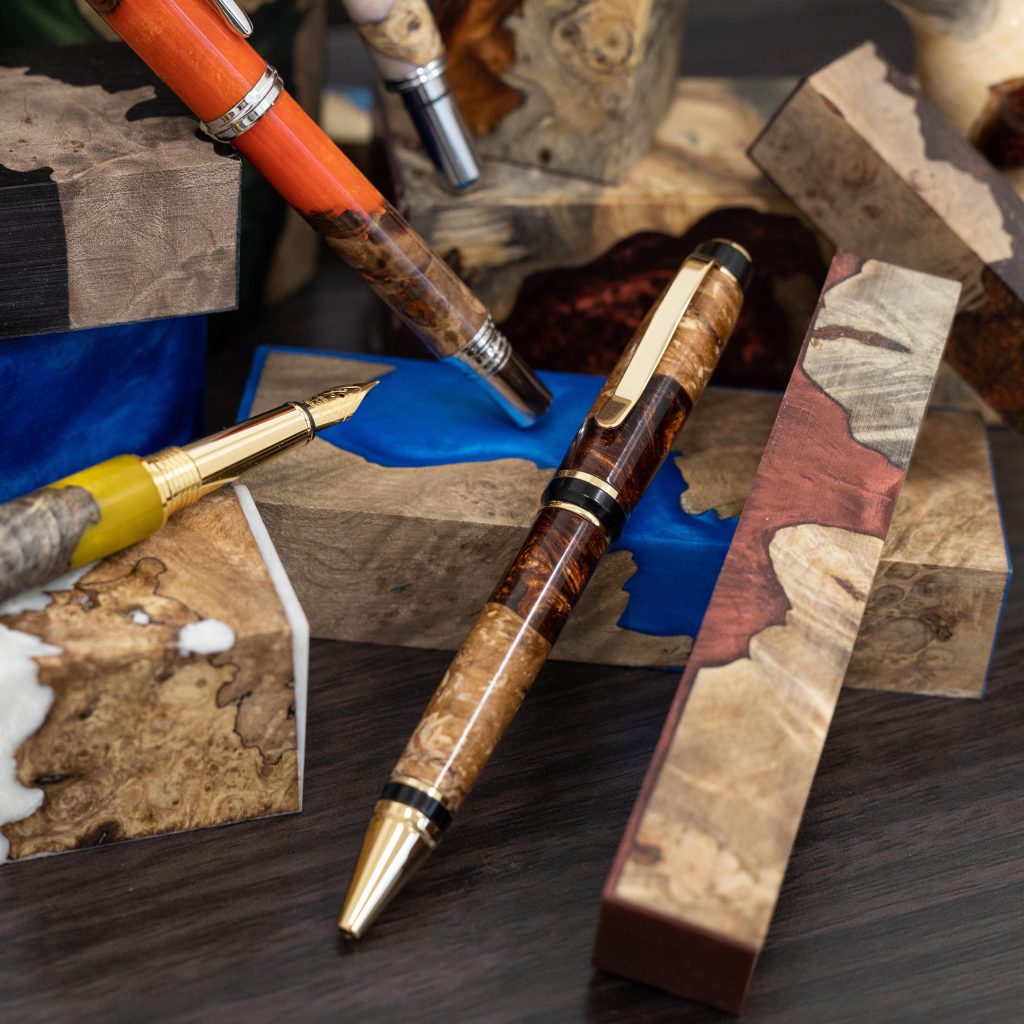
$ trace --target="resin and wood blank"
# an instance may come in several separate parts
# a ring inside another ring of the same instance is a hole
[[[950,363],[988,403],[1018,429],[1024,429],[1024,205],[1002,175],[964,140],[868,43],[810,76],[781,108],[749,151],[755,162],[834,245],[963,283],[961,302],[947,354]]]
[[[604,891],[593,960],[599,967],[735,1012],[741,1009],[779,894],[791,849],[854,645],[957,304],[960,286],[953,282],[842,253],[836,255],[812,325],[755,477],[737,530]]]
[[[606,182],[620,181],[649,146],[670,99],[678,63],[685,8],[683,0],[646,0],[642,3],[603,0],[440,0],[435,11],[447,47],[449,83],[470,129],[476,133],[481,155]]]
[[[309,617],[315,637],[451,650],[460,645],[503,570],[519,546],[578,418],[551,445],[550,466],[519,459],[423,466],[415,434],[392,434],[372,459],[345,449],[361,426],[354,420],[329,440],[319,439],[275,466],[249,475],[248,482]],[[847,679],[851,686],[978,698],[982,693],[1009,570],[984,427],[973,413],[934,411],[928,415],[881,560],[880,587],[872,597]],[[708,520],[733,524],[744,503],[779,407],[779,395],[710,387],[698,403],[663,473],[668,474],[681,510],[678,526],[684,535],[667,547],[635,535],[636,515],[616,549],[605,557],[552,653],[556,659],[641,666],[681,666],[689,655],[693,634],[678,630],[648,632],[621,624],[631,602],[671,602],[680,571],[688,580],[682,599],[693,603],[696,591],[710,596],[733,530],[708,528]],[[373,403],[385,422],[400,422],[407,411],[390,396],[431,389],[430,377],[444,369],[419,361],[372,362],[273,350],[268,352],[246,416],[332,381],[351,382],[382,375]],[[674,557],[681,567],[664,582],[655,583],[642,567]],[[704,606],[695,607],[694,632]]]
[[[0,51],[0,95],[18,100],[0,105],[0,296],[0,338],[231,309],[237,301],[240,162],[199,132],[195,117],[120,43]]]
[[[12,778],[0,757],[0,854],[15,859],[300,810],[309,628],[247,491],[218,491],[171,519],[165,528],[141,543],[39,591],[27,593],[0,606],[0,690],[8,699],[1,708],[0,738],[14,738]]]

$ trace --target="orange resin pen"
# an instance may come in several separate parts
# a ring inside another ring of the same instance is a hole
[[[550,405],[550,393],[512,349],[486,309],[458,277],[344,155],[286,91],[276,70],[265,62],[247,40],[253,25],[234,0],[88,0],[91,6],[201,120],[208,134],[235,147],[362,277],[438,358],[454,363],[481,381],[490,394],[521,426],[530,425]]]

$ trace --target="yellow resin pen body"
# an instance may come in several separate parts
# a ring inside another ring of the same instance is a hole
[[[541,498],[539,510],[523,542],[466,637],[398,761],[374,809],[339,920],[340,931],[358,939],[436,845],[477,780],[516,713],[598,565],[668,455],[674,439],[702,393],[737,322],[751,268],[750,256],[736,243],[715,239],[700,245],[687,260],[641,326],[606,383]]]
[[[351,418],[376,381],[328,390],[301,402],[289,403],[186,446],[168,448],[149,456],[119,455],[0,506],[0,601],[68,572],[134,544],[160,529],[169,517],[258,464],[295,447],[307,444],[319,431]]]

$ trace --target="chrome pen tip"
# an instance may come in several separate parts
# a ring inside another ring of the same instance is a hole
[[[376,806],[365,836],[358,861],[338,919],[338,930],[349,939],[361,939],[372,923],[436,846],[438,841],[436,827],[424,813],[401,802],[381,799]]]
[[[380,382],[375,380],[352,385],[335,387],[318,394],[301,403],[309,414],[317,432],[345,421],[353,416],[370,390]]]

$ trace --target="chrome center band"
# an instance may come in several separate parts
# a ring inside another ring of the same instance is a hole
[[[511,355],[511,346],[504,334],[497,328],[492,318],[489,315],[484,324],[467,344],[446,359],[459,363],[467,372],[478,376],[489,377],[503,369]]]
[[[448,90],[443,80],[443,76],[447,68],[447,62],[444,56],[435,59],[422,66],[417,67],[404,78],[388,80],[384,83],[388,90],[394,92],[404,92],[409,90],[426,89],[428,100]],[[431,83],[440,82],[440,87],[430,88]]]
[[[252,127],[273,105],[284,90],[283,82],[276,69],[268,65],[258,81],[248,93],[233,107],[220,117],[212,121],[202,123],[203,131],[219,141],[230,142]]]

